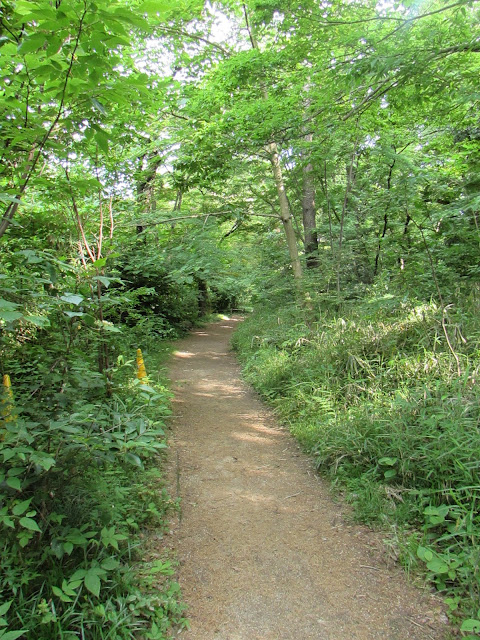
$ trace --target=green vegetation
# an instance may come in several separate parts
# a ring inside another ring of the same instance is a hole
[[[318,470],[331,478],[353,504],[355,516],[361,521],[391,528],[393,540],[407,569],[423,568],[439,591],[446,595],[450,609],[475,620],[480,606],[480,584],[478,579],[480,522],[478,512],[480,455],[478,369],[480,364],[479,355],[478,307],[476,303],[460,315],[449,315],[449,326],[457,328],[454,345],[464,369],[460,378],[442,332],[442,314],[435,303],[400,299],[392,295],[381,296],[371,290],[362,301],[344,302],[339,309],[329,308],[328,301],[319,296],[307,321],[302,321],[295,303],[266,305],[239,327],[233,342],[243,361],[246,379],[269,401],[302,444],[314,456]],[[463,332],[472,338],[463,345]]]
[[[169,558],[156,558],[142,548],[150,530],[164,531],[172,503],[163,490],[161,477],[169,394],[156,370],[166,342],[182,334],[211,312],[257,307],[235,338],[249,379],[273,404],[326,474],[348,492],[358,518],[392,527],[406,567],[420,566],[447,600],[465,638],[480,638],[478,554],[479,441],[478,412],[480,231],[479,9],[477,0],[356,1],[274,0],[5,0],[0,3],[0,372],[4,377],[0,430],[0,638],[166,638],[172,625],[184,624]],[[135,382],[135,349],[143,350],[150,383]]]

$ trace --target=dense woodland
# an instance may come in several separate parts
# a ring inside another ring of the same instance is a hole
[[[0,280],[0,363],[4,382],[0,426],[0,639],[162,639],[185,621],[171,560],[142,542],[149,530],[166,531],[169,511],[179,507],[163,490],[162,465],[170,393],[160,371],[166,344],[214,312],[251,311],[233,340],[248,377],[354,507],[355,518],[387,530],[391,551],[415,578],[440,591],[460,637],[480,638],[479,532],[480,396],[478,379],[480,363],[480,6],[477,0],[224,0],[0,0]],[[136,378],[135,349],[142,348],[150,379]]]

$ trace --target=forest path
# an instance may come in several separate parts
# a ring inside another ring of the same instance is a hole
[[[315,475],[311,460],[301,452],[291,435],[280,427],[257,395],[241,381],[239,366],[229,348],[229,339],[240,318],[232,318],[196,331],[178,343],[170,369],[175,391],[171,460],[172,492],[177,488],[181,499],[181,518],[172,525],[173,541],[180,562],[179,579],[192,628],[178,634],[183,640],[420,640],[441,638],[446,626],[437,600],[407,584],[404,573],[384,563],[377,538],[365,528],[346,523],[339,505],[332,500],[327,485]]]

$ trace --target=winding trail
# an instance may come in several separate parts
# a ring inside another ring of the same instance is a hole
[[[180,563],[179,580],[187,606],[191,628],[178,634],[184,640],[434,640],[445,637],[445,621],[438,600],[408,585],[403,573],[386,562],[377,537],[365,528],[345,522],[341,507],[332,500],[326,484],[315,475],[311,459],[300,452],[293,438],[280,426],[256,394],[240,380],[240,369],[229,349],[229,340],[239,317],[209,325],[179,342],[170,369],[175,395],[172,429],[172,492],[178,491],[182,501],[181,516],[172,526],[173,541]]]

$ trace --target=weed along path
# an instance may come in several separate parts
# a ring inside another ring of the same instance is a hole
[[[364,528],[347,523],[322,481],[315,475],[311,460],[300,452],[293,438],[281,428],[256,394],[240,380],[240,370],[229,348],[229,338],[239,319],[229,319],[198,330],[178,344],[170,370],[175,392],[171,462],[174,487],[181,497],[181,515],[171,531],[180,563],[179,578],[191,626],[177,635],[184,640],[421,640],[442,638],[445,626],[439,603],[431,596],[409,586],[402,572],[385,564],[374,536]]]

